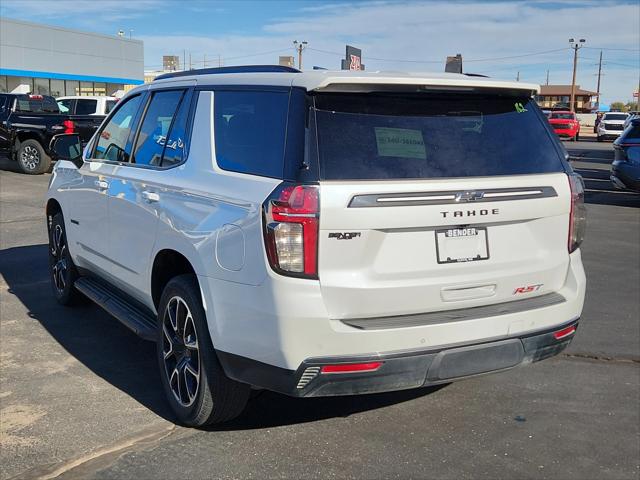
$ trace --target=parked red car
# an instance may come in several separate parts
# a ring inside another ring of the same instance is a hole
[[[549,116],[549,122],[557,135],[560,137],[570,138],[571,140],[576,141],[579,139],[580,125],[575,113],[568,111],[552,111]]]

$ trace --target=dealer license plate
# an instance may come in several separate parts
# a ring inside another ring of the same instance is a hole
[[[439,264],[448,263],[455,263],[485,260],[489,258],[488,240],[488,236],[486,227],[466,227],[464,228],[453,228],[436,231],[436,244],[437,260]]]

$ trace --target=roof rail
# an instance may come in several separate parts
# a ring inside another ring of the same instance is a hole
[[[249,65],[245,66],[234,66],[210,68],[188,70],[163,74],[158,76],[154,80],[166,79],[186,76],[199,75],[219,74],[242,73],[300,73],[300,70],[288,66],[272,65]]]

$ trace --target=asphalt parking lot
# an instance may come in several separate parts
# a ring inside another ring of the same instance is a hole
[[[611,144],[586,141],[565,144],[573,157],[573,166],[584,176],[587,188],[588,230],[582,250],[588,281],[586,304],[577,338],[563,355],[528,367],[435,388],[369,396],[320,399],[294,399],[266,392],[253,399],[244,415],[224,427],[195,430],[173,426],[171,413],[164,402],[152,345],[139,339],[97,307],[90,305],[71,310],[56,305],[51,294],[47,272],[47,241],[42,204],[49,176],[22,176],[6,158],[0,162],[0,478],[201,478],[513,478],[638,479],[640,468],[640,194],[614,191],[607,177],[612,155]]]

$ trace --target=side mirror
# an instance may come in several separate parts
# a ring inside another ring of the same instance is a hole
[[[52,138],[49,149],[54,160],[64,160],[71,161],[78,169],[83,165],[81,140],[79,134],[58,134]]]

